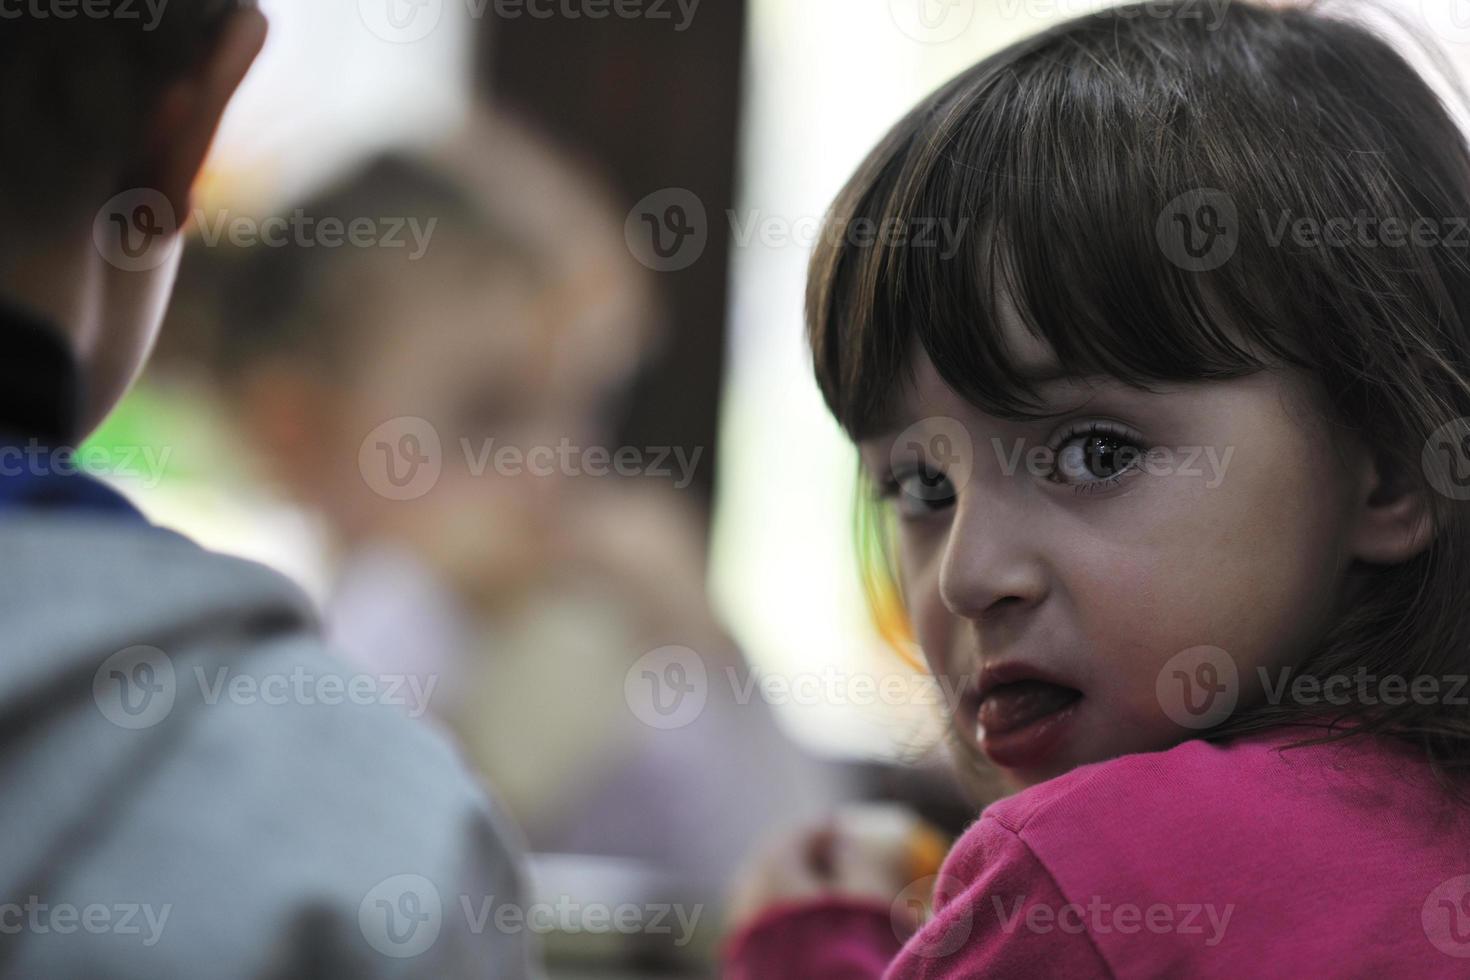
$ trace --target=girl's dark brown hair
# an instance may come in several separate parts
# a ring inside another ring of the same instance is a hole
[[[1275,363],[1306,369],[1320,381],[1336,419],[1375,449],[1394,478],[1425,492],[1436,531],[1432,545],[1409,562],[1371,568],[1371,583],[1340,615],[1298,670],[1310,675],[1433,676],[1444,694],[1470,669],[1470,566],[1465,505],[1437,488],[1459,476],[1458,462],[1425,464],[1435,430],[1470,415],[1470,261],[1470,159],[1464,138],[1441,100],[1395,47],[1362,24],[1305,8],[1273,9],[1236,2],[1213,21],[1196,2],[1130,4],[1067,22],[989,57],[934,92],[893,127],[839,194],[811,262],[806,312],[816,375],[827,405],[854,440],[877,431],[918,345],[954,390],[986,413],[1010,419],[1041,417],[1035,389],[1013,368],[996,329],[1002,295],[1071,374],[1108,374],[1132,386],[1241,377]],[[1245,709],[1205,736],[1218,739],[1281,724],[1327,724],[1330,740],[1347,736],[1346,722],[1420,746],[1440,774],[1470,764],[1470,712],[1463,703],[1270,704]],[[1272,241],[1282,215],[1314,222],[1395,218],[1433,231],[1406,245]],[[1171,234],[1176,212],[1205,230],[1233,227],[1223,262],[1186,249]],[[922,230],[946,221],[965,232],[956,251]],[[881,535],[885,524],[867,513],[859,525]],[[889,559],[875,564],[880,578],[897,582]]]

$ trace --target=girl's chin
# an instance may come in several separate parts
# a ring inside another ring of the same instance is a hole
[[[994,798],[1023,790],[1066,774],[1079,767],[1104,761],[1126,753],[1152,749],[1118,744],[1104,736],[1108,726],[1093,725],[1100,705],[1084,697],[1068,707],[1024,730],[988,740],[973,719],[967,725],[961,717],[956,717],[953,738],[969,764],[964,767],[972,772],[971,785],[982,798]],[[1157,749],[1169,748],[1168,744],[1160,744]]]
[[[1165,751],[1193,734],[1166,724],[1162,727],[1137,714],[1117,710],[1113,701],[1104,704],[1104,694],[1083,695],[1061,711],[999,737],[986,738],[973,708],[962,703],[953,716],[948,738],[969,796],[981,804],[1035,786],[1084,766],[1135,753]]]
[[[978,746],[969,750],[977,756],[980,764],[992,770],[1010,792],[1017,792],[1066,774],[1082,766],[1109,761],[1125,755],[1167,751],[1198,733],[1172,729],[1162,732],[1151,732],[1142,724],[1129,728],[1134,738],[1119,738],[1127,723],[1115,722],[1103,728],[1112,738],[1089,725],[1090,716],[1085,716],[1074,721],[1068,744],[1034,765],[1011,767],[1001,766],[978,751]]]

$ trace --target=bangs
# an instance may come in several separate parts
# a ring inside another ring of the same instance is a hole
[[[890,131],[838,196],[812,258],[806,312],[815,373],[827,404],[850,437],[861,441],[902,425],[893,411],[921,356],[958,395],[989,415],[1016,420],[1052,418],[1033,372],[1108,378],[1133,386],[1223,380],[1282,365],[1309,373],[1328,413],[1373,460],[1395,509],[1424,504],[1410,537],[1432,531],[1422,550],[1360,561],[1365,587],[1350,594],[1296,667],[1302,677],[1459,676],[1466,672],[1470,630],[1462,598],[1470,588],[1470,504],[1462,470],[1464,425],[1470,411],[1470,148],[1444,102],[1400,53],[1365,24],[1325,17],[1320,7],[1257,6],[1234,0],[1208,25],[1193,2],[1133,4],[1065,23],[977,64],[928,98]],[[1325,725],[1332,733],[1301,745],[1372,733],[1390,735],[1419,748],[1461,800],[1470,763],[1470,725],[1459,705],[1332,702],[1251,705],[1198,737],[1220,740],[1284,725]],[[895,614],[907,608],[895,547],[902,517],[858,466],[859,566],[879,632],[903,652],[916,636]],[[946,549],[966,541],[946,526]]]
[[[1231,9],[1238,30],[1212,32],[1179,18],[1124,20],[1114,10],[1063,25],[991,56],[935,93],[896,126],[863,164],[834,204],[812,262],[806,312],[817,377],[828,405],[848,434],[859,439],[889,424],[892,404],[920,349],[954,391],[990,415],[1015,419],[1041,416],[1035,382],[1005,342],[1007,323],[1046,343],[1067,376],[1107,375],[1130,385],[1239,377],[1278,360],[1306,365],[1291,337],[1304,311],[1319,321],[1331,290],[1243,229],[1242,219],[1259,211],[1334,212],[1343,202],[1305,202],[1292,185],[1341,156],[1315,146],[1285,92],[1232,67],[1242,58],[1259,73],[1294,53],[1249,37],[1248,8]],[[1299,142],[1297,152],[1283,143],[1283,132]]]

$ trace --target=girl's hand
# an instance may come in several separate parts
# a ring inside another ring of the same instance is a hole
[[[860,804],[842,808],[824,824],[769,841],[749,860],[739,875],[728,906],[727,927],[733,933],[770,906],[834,896],[870,900],[885,905],[894,905],[898,914],[919,921],[923,914],[909,907],[915,900],[927,906],[933,879],[951,842],[907,808],[897,804]]]

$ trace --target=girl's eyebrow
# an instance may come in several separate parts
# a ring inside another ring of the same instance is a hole
[[[1101,373],[1079,373],[1055,364],[1045,364],[1018,370],[1016,375],[1039,389],[1043,389],[1068,383],[1088,383],[1090,388],[1118,382],[1113,376]],[[853,442],[859,444],[892,436],[902,431],[916,418],[903,401],[889,406],[852,435]],[[1042,422],[1077,411],[1081,407],[1070,402],[1053,412],[1036,412],[1033,421]],[[1051,400],[1044,392],[1038,392],[1044,401]]]
[[[1090,389],[1122,384],[1119,378],[1105,372],[1079,370],[1065,366],[1048,356],[1014,366],[1013,376],[1035,389],[1043,402],[1051,402],[1054,396],[1047,393],[1045,389],[1067,385],[1082,385]],[[851,434],[852,442],[859,443],[889,437],[902,431],[917,418],[910,410],[907,395],[890,398],[887,405],[868,419],[862,427]],[[1077,406],[1069,404],[1053,412],[1035,412],[1035,421],[1044,421],[1077,410]]]

